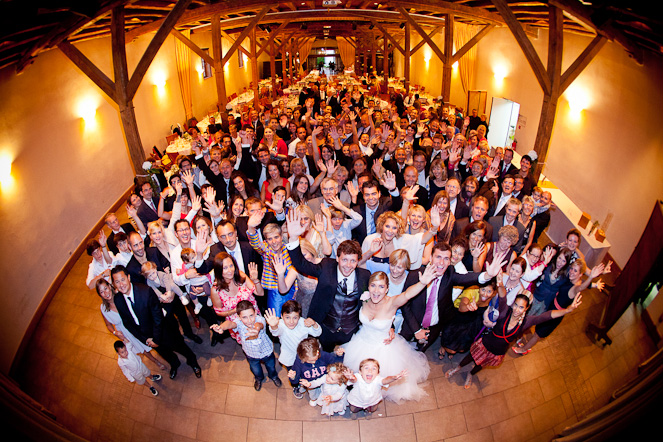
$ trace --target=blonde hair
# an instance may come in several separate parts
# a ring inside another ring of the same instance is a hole
[[[378,361],[376,359],[370,358],[368,358],[361,361],[359,367],[360,371],[367,363],[374,363],[378,369],[378,374],[380,370],[380,365]]]
[[[373,282],[377,280],[379,281],[380,280],[385,281],[386,285],[389,286],[389,278],[385,272],[379,271],[374,273],[370,276],[368,283],[369,285]]]
[[[423,216],[423,220],[422,227],[425,230],[429,230],[430,228],[429,218],[428,214],[426,210],[423,206],[417,204],[417,205],[412,206],[409,210],[408,215],[408,224],[409,222],[409,216],[412,212],[417,211],[421,212]]]
[[[271,234],[277,234],[282,235],[281,228],[277,225],[279,224],[271,223],[266,225],[263,229],[263,238]]]
[[[399,265],[397,264],[403,265],[404,268],[409,269],[411,265],[411,262],[408,251],[404,249],[397,249],[392,252],[389,257],[389,264],[392,265]]]
[[[149,272],[157,269],[157,267],[155,263],[151,261],[148,261],[141,265],[141,274],[145,276]]]
[[[315,219],[314,213],[310,207],[306,205],[299,205],[296,210],[298,210],[300,214],[300,215],[304,215],[310,219],[311,223],[313,223]]]
[[[165,239],[165,230],[163,226],[159,220],[158,220],[147,223],[147,227],[148,235],[156,230],[160,230],[164,236],[164,241]],[[154,242],[152,240],[150,245],[155,246]]]
[[[403,235],[405,231],[405,227],[403,219],[395,214],[396,213],[392,211],[388,211],[381,214],[378,218],[376,225],[376,231],[381,234],[384,226],[389,219],[393,220],[397,224],[398,230],[396,237],[399,237]]]
[[[317,257],[318,256],[318,252],[312,244],[307,240],[303,238],[300,238],[300,247],[302,251],[308,251],[313,257]]]

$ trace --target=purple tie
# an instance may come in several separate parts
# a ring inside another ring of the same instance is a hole
[[[429,328],[431,324],[434,306],[437,301],[437,290],[438,286],[439,278],[436,278],[433,282],[431,288],[430,295],[427,300],[425,312],[422,323],[422,328]]]

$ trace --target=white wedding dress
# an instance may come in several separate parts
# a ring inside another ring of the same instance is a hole
[[[380,376],[387,377],[397,374],[407,368],[408,376],[390,384],[383,394],[384,398],[396,402],[408,400],[418,400],[428,394],[417,384],[426,380],[430,372],[430,368],[426,355],[417,351],[401,336],[397,334],[394,340],[386,346],[383,341],[388,338],[393,319],[379,319],[369,320],[363,313],[363,309],[359,311],[360,329],[344,347],[345,351],[343,363],[355,373],[359,371],[359,365],[362,360],[369,358],[376,359],[380,365]]]

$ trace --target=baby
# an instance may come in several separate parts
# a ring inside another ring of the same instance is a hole
[[[369,419],[371,414],[377,410],[379,404],[382,400],[382,387],[406,376],[408,371],[404,370],[396,375],[387,377],[379,376],[380,366],[378,361],[369,357],[361,362],[359,368],[359,372],[353,374],[349,369],[344,373],[353,387],[347,398],[352,415],[352,419],[356,420],[359,412],[364,412],[364,415]]]
[[[341,363],[334,363],[327,366],[327,374],[313,381],[309,381],[304,379],[300,380],[300,383],[307,388],[315,388],[320,387],[320,396],[315,400],[310,400],[309,404],[314,407],[318,405],[322,407],[321,414],[332,416],[336,413],[343,415],[347,407],[347,379],[344,373],[349,370],[346,366]]]
[[[211,291],[211,284],[214,276],[213,275],[213,271],[207,274],[189,279],[188,278],[186,284],[187,290],[194,304],[194,313],[197,315],[203,307],[198,298],[203,298],[207,297],[207,304],[210,308],[212,305],[212,301],[210,297]],[[182,248],[181,256],[183,263],[181,269],[177,271],[178,275],[185,274],[187,270],[195,268],[196,252],[190,248]],[[189,302],[181,297],[182,304],[186,306]],[[193,292],[194,287],[196,289],[202,289],[202,292]]]

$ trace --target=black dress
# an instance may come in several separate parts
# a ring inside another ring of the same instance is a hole
[[[478,307],[476,311],[461,312],[456,310],[453,318],[443,329],[441,333],[441,342],[443,347],[452,351],[459,352],[465,352],[469,350],[475,338],[480,332],[483,326],[483,315],[488,306]]]

